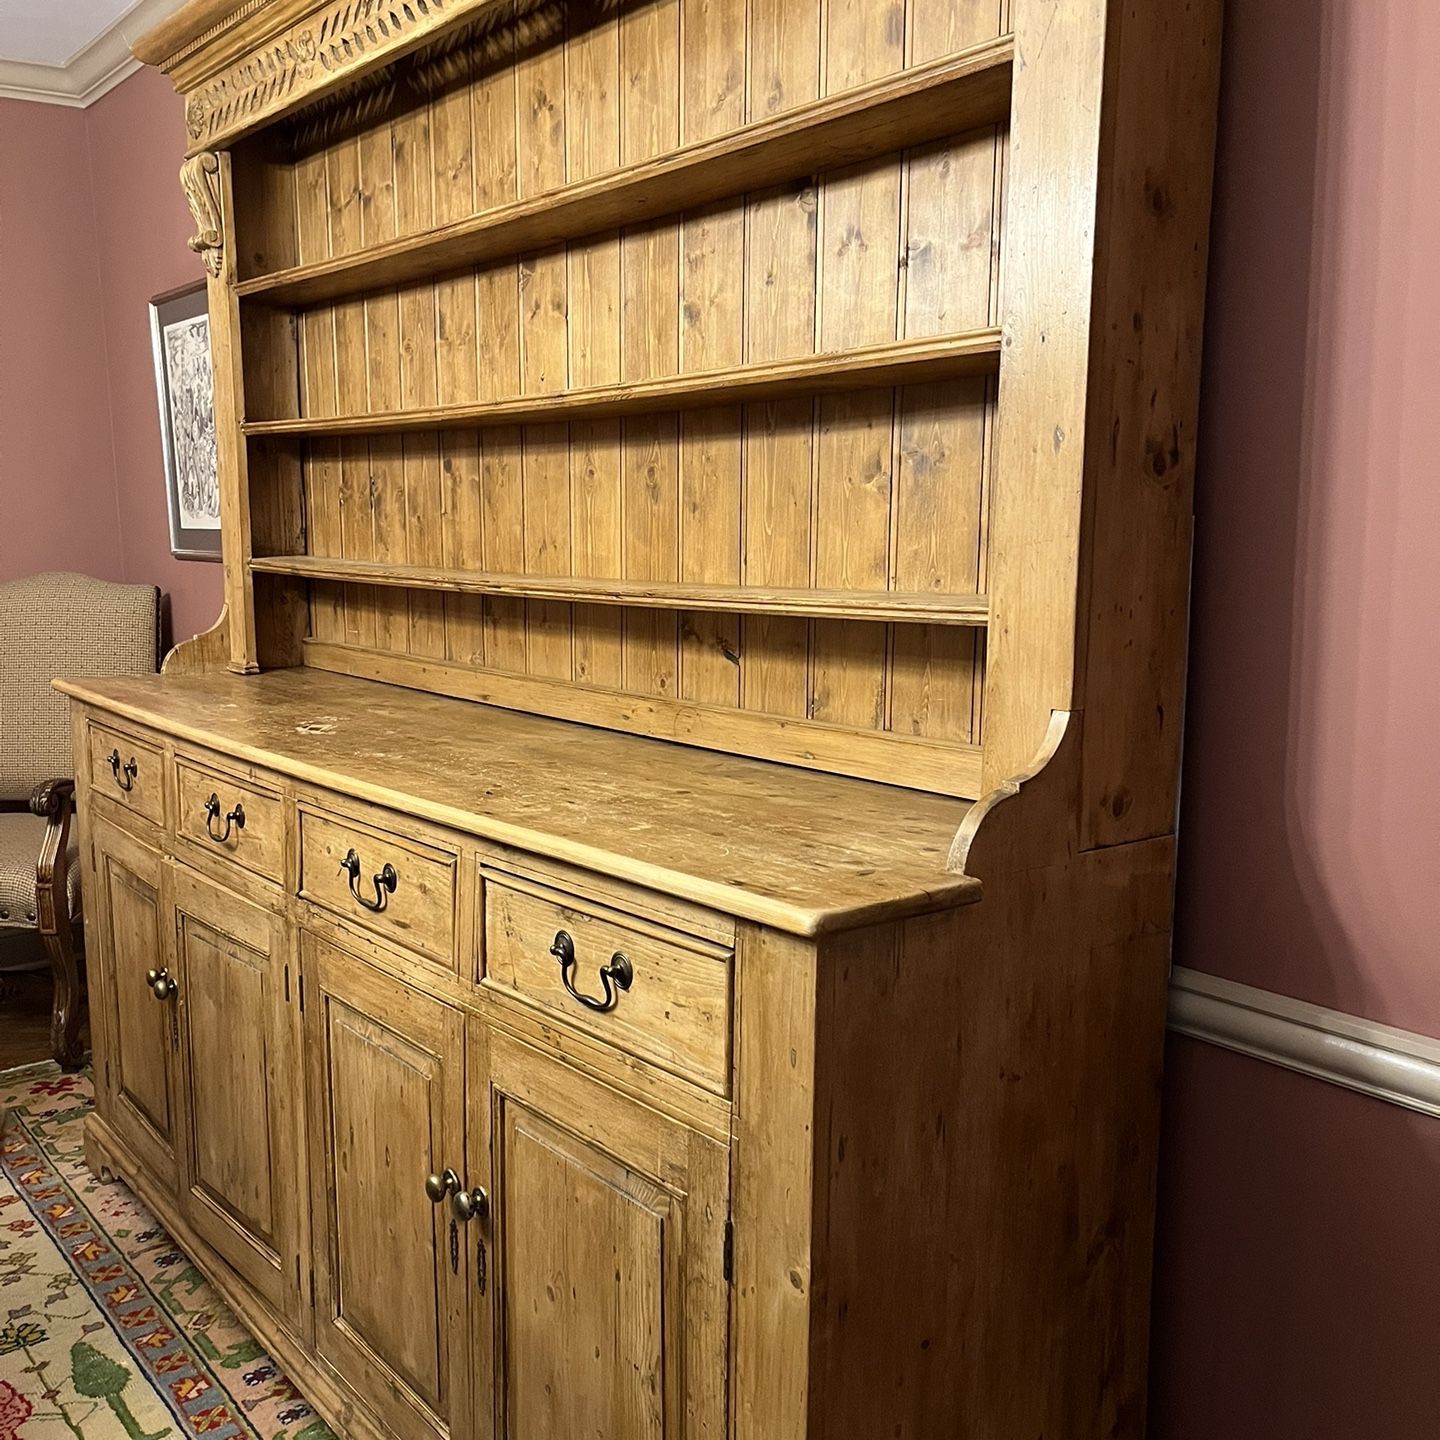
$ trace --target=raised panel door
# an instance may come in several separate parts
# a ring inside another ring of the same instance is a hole
[[[186,1215],[198,1234],[277,1310],[296,1315],[299,1293],[299,1187],[300,1107],[292,981],[284,920],[177,866],[172,883],[175,956],[185,983],[180,1007],[182,1088],[185,1101]]]
[[[487,1191],[490,1207],[473,1240],[472,1266],[485,1279],[488,1304],[476,1308],[476,1394],[492,1393],[494,1435],[516,1440],[720,1440],[725,1435],[729,1287],[725,1271],[729,1165],[727,1148],[504,1035],[487,1033],[475,1021],[470,1043],[471,1179]]]
[[[106,1006],[105,1054],[99,1058],[106,1117],[116,1134],[157,1182],[172,1192],[178,1182],[178,1099],[176,1075],[178,980],[170,973],[165,921],[165,862],[159,853],[109,823],[94,817],[91,822],[98,893],[88,904],[90,964],[104,968],[103,984],[92,987]]]
[[[308,934],[302,936],[314,1247],[316,1349],[325,1362],[365,1399],[401,1440],[466,1431],[468,1377],[464,1351],[467,1256],[449,1202],[434,1203],[427,1192],[427,1178],[463,1166],[464,1021],[458,1012],[373,969],[362,960]]]

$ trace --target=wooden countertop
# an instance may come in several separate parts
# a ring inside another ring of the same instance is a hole
[[[88,705],[297,779],[658,890],[802,936],[850,928],[879,920],[957,907],[980,899],[980,882],[945,870],[949,846],[970,802],[640,738],[307,668],[258,675],[154,676],[58,680],[57,689]]]

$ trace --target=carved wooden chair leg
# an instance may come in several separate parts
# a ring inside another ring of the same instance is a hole
[[[55,988],[50,1043],[55,1060],[65,1069],[78,1069],[83,1061],[83,1049],[80,1043],[80,981],[68,895],[69,835],[73,809],[74,783],[66,779],[45,782],[33,791],[30,801],[31,812],[49,821],[37,868],[36,912],[39,931],[50,962]]]
[[[64,1070],[78,1070],[84,1062],[84,1050],[80,1042],[81,992],[79,968],[74,948],[70,923],[67,916],[60,927],[60,933],[43,935],[43,940],[50,962],[55,988],[51,1022],[51,1046],[53,1057]]]

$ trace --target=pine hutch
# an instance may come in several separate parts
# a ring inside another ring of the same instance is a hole
[[[184,94],[184,181],[208,278],[223,511],[225,609],[215,628],[176,649],[159,678],[61,681],[73,701],[97,1081],[89,1161],[134,1187],[339,1432],[366,1440],[949,1440],[1137,1440],[1143,1425],[1160,1068],[1168,965],[1199,365],[1220,30],[1219,0],[192,0],[136,47]]]

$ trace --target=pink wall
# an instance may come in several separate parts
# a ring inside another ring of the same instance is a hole
[[[1440,93],[1432,69],[1440,47],[1440,6],[1426,0],[1230,0],[1202,435],[1193,647],[1177,961],[1433,1035],[1440,1035],[1439,771],[1431,738],[1440,709],[1440,567],[1433,554],[1440,528],[1435,431],[1440,401],[1440,280],[1433,257],[1440,228]]]
[[[1440,1223],[1440,1122],[1198,1042],[1174,1038],[1168,1054],[1166,1159],[1162,1175],[1159,1270],[1155,1298],[1150,1440],[1428,1440],[1440,1432]]]
[[[1192,665],[1182,814],[1176,962],[1440,1037],[1440,774],[1431,737],[1440,709],[1440,476],[1433,433],[1440,397],[1440,90],[1433,78],[1440,14],[1433,0],[1229,0],[1202,423]],[[1440,1122],[1179,1038],[1169,1048],[1157,1266],[1151,1440],[1399,1440],[1440,1431],[1440,1225]]]
[[[52,568],[82,570],[107,579],[122,579],[103,330],[99,323],[100,288],[85,112],[0,99],[0,580]]]
[[[114,451],[114,474],[120,514],[123,563],[127,578],[151,580],[170,593],[174,636],[178,641],[212,625],[222,604],[219,563],[176,560],[171,556],[147,304],[153,295],[203,278],[203,266],[185,244],[195,228],[177,178],[185,147],[182,104],[168,80],[158,71],[145,68],[87,109],[95,222],[100,242],[100,276]]]
[[[85,110],[0,100],[0,516],[0,579],[48,568],[72,568],[107,578],[157,584],[170,595],[174,635],[180,639],[211,625],[220,608],[220,566],[171,557],[147,309],[151,296],[198,278],[204,273],[185,242],[193,227],[176,177],[184,143],[181,102],[163,76],[146,69]]]

